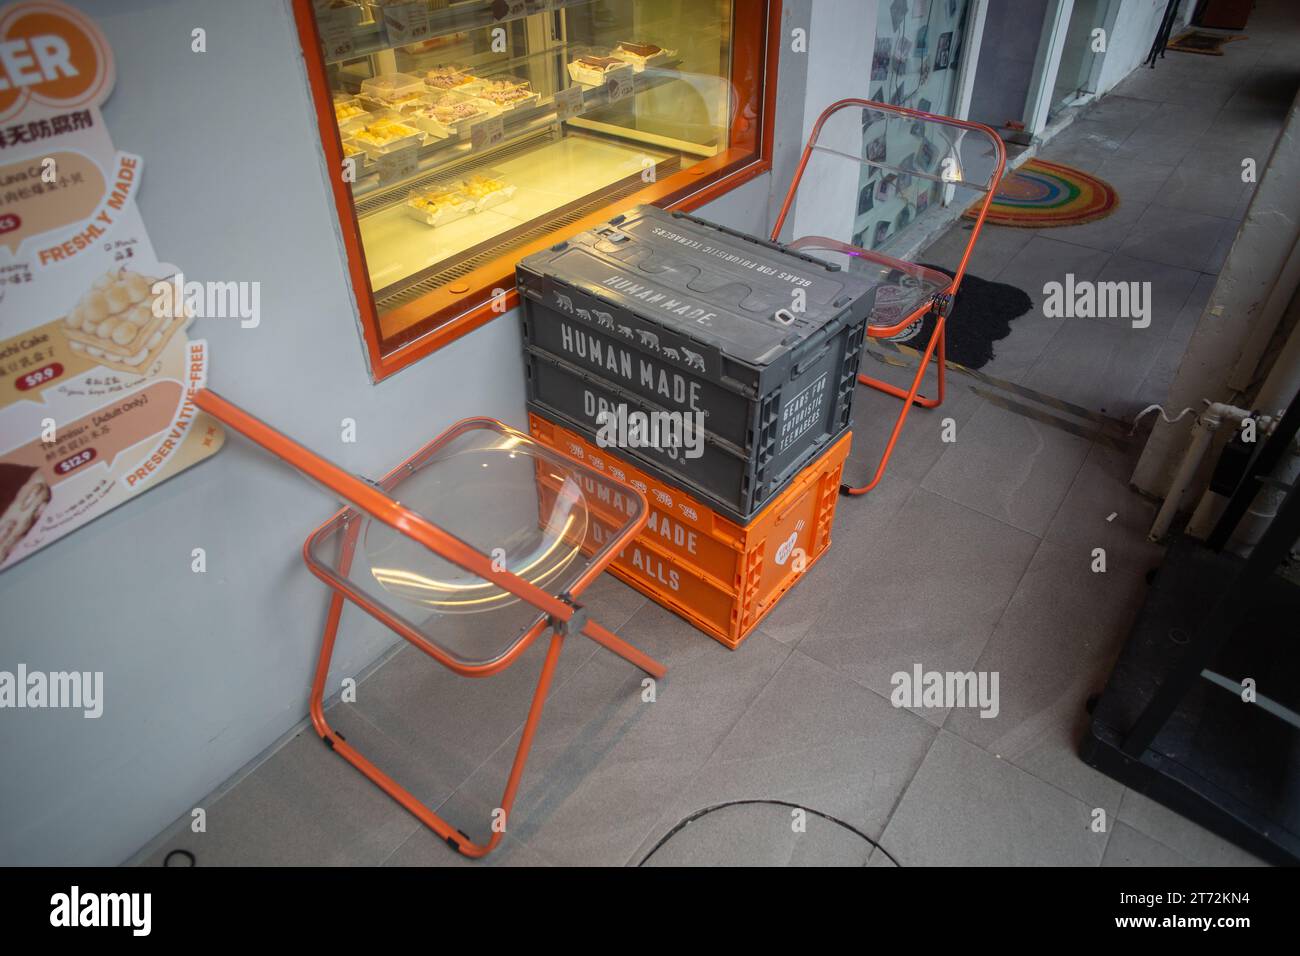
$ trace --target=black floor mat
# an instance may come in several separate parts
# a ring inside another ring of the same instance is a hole
[[[948,361],[973,369],[979,369],[994,357],[994,343],[1008,336],[1011,330],[1011,322],[1032,310],[1033,301],[1027,293],[1012,285],[985,280],[968,273],[964,276],[956,297],[955,304],[946,324],[946,348]],[[935,320],[927,316],[919,326],[910,327],[890,340],[923,351],[930,340]],[[933,264],[923,264],[928,268],[953,276],[953,270]]]

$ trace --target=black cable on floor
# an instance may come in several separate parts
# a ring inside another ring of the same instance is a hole
[[[681,821],[672,828],[659,840],[639,863],[638,867],[644,866],[659,849],[671,838],[691,823],[715,811],[735,806],[752,805],[772,805],[801,810],[815,815],[851,832],[881,852],[896,866],[902,866],[884,847],[853,826],[826,813],[794,803],[771,799],[745,799],[730,801],[707,807],[692,814]]]

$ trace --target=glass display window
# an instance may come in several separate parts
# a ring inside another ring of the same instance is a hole
[[[529,253],[642,201],[688,209],[766,169],[764,138],[769,29],[778,12],[760,0],[427,0],[391,2],[295,0],[327,158],[338,167],[334,188],[375,378],[383,376],[513,306],[513,263]]]

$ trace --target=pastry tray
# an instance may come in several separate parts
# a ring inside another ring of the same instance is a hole
[[[633,63],[614,56],[611,51],[603,49],[587,49],[579,52],[578,56],[568,62],[567,71],[572,82],[588,89],[602,88],[610,77],[624,70],[633,69]],[[578,62],[583,56],[588,56],[619,60],[622,65],[612,66],[606,70],[597,72],[593,69],[585,67]]]
[[[529,89],[529,83],[513,81],[507,79],[512,89],[517,90],[524,94],[515,100],[508,102],[499,102],[490,98],[487,94],[492,81],[488,81],[474,93],[474,97],[498,112],[504,112],[536,105],[540,100],[540,94]]]
[[[455,68],[458,73],[465,77],[466,82],[455,86],[443,86],[430,82],[428,72],[422,80],[427,90],[435,94],[450,92],[465,94],[473,93],[484,86],[485,82],[482,78],[475,75],[467,68],[463,68],[456,65],[447,65]]]
[[[500,205],[513,197],[517,191],[517,185],[508,182],[503,174],[494,169],[481,169],[471,175],[505,182],[503,187],[477,199],[465,192],[468,181],[463,178],[448,179],[425,189],[413,190],[409,195],[404,207],[410,217],[431,226],[440,226],[463,218],[471,212],[482,212]],[[441,191],[464,197],[464,203],[444,206],[432,213],[413,204],[413,200],[420,194]]]
[[[646,57],[642,57],[622,49],[621,45],[617,45],[608,53],[612,57],[624,60],[638,73],[643,72],[646,68],[661,65],[669,61],[676,56],[676,51],[661,48],[658,52]]]
[[[500,113],[499,109],[489,102],[467,94],[452,92],[431,95],[431,102],[447,98],[454,102],[467,104],[477,109],[477,113],[446,123],[439,122],[442,126],[459,135],[463,135],[474,125],[484,120]]]
[[[406,127],[410,133],[383,144],[374,144],[358,138],[364,128],[353,130],[348,141],[351,145],[364,151],[373,159],[412,146],[421,146],[425,139],[424,131],[412,125],[402,116],[395,111],[388,111],[387,113],[373,114],[370,121],[372,123],[380,119],[392,121]]]

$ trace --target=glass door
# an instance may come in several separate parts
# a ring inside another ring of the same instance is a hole
[[[1073,6],[1053,91],[1049,117],[1083,97],[1095,93],[1097,68],[1100,64],[1102,53],[1099,37],[1094,36],[1094,32],[1103,28],[1112,0],[1074,0]]]

